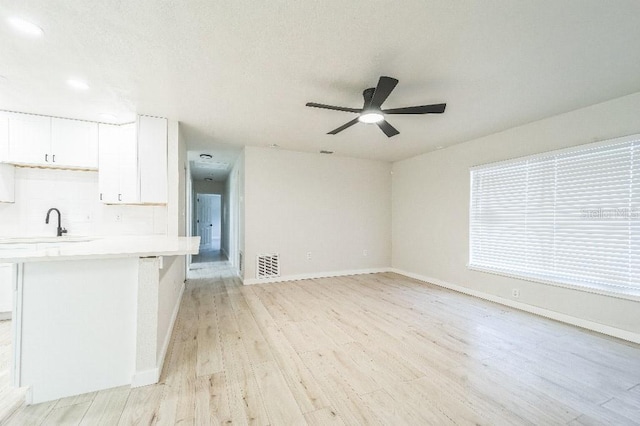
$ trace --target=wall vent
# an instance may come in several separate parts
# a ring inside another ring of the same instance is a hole
[[[269,254],[267,255],[258,255],[257,258],[256,274],[256,278],[261,279],[272,278],[280,276],[279,254]]]

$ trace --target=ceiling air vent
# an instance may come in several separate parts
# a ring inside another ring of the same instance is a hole
[[[258,255],[257,257],[256,278],[261,279],[272,278],[280,276],[279,254],[270,254],[266,255]]]

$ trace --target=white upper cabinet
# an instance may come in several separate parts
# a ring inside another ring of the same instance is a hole
[[[13,163],[24,164],[48,164],[51,160],[51,118],[49,117],[28,114],[12,113],[8,113],[8,160]]]
[[[14,166],[7,164],[0,164],[0,202],[6,202],[10,203],[14,202],[15,187],[14,182]]]
[[[120,187],[118,197],[118,201],[122,203],[131,204],[140,203],[138,160],[137,143],[137,128],[134,122],[130,124],[122,125],[120,129],[121,134],[120,139],[120,147],[118,160],[119,164],[119,177]]]
[[[65,166],[77,168],[89,168],[94,169],[98,167],[98,123],[74,120],[55,118],[51,118],[51,148],[52,156],[51,161],[60,167]]]
[[[8,162],[9,135],[9,118],[8,114],[0,111],[0,162]]]
[[[147,116],[138,116],[138,155],[140,183],[140,200],[143,203],[156,204],[162,204],[167,203],[167,148],[168,126],[167,119]]]
[[[133,123],[121,126],[104,124],[99,124],[99,185],[100,199],[103,203],[112,204],[136,204],[140,203],[138,183],[136,127]]]
[[[117,126],[115,125],[99,124],[99,181],[100,201],[109,204],[167,204],[167,163],[168,123],[166,119],[146,116],[139,116],[136,123]]]
[[[28,114],[4,112],[0,112],[0,161],[16,164],[61,168],[97,169],[98,132],[98,124],[84,121],[57,118]]]

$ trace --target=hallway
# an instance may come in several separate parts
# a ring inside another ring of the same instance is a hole
[[[227,256],[219,249],[214,249],[210,250],[202,250],[196,255],[192,255],[192,264],[198,264],[225,261],[227,260]],[[201,264],[197,266],[202,267]]]

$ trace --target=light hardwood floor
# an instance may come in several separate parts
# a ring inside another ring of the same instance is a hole
[[[24,390],[11,387],[11,375],[10,370],[12,354],[12,329],[10,320],[0,321],[0,425],[5,417],[21,406],[24,400]]]
[[[388,273],[250,286],[243,286],[221,269],[195,271],[200,275],[188,283],[160,384],[136,389],[120,388],[22,408],[9,419],[10,425],[39,424],[127,425],[168,424],[342,425],[502,424],[586,424],[619,425],[640,423],[640,347],[635,345]]]

